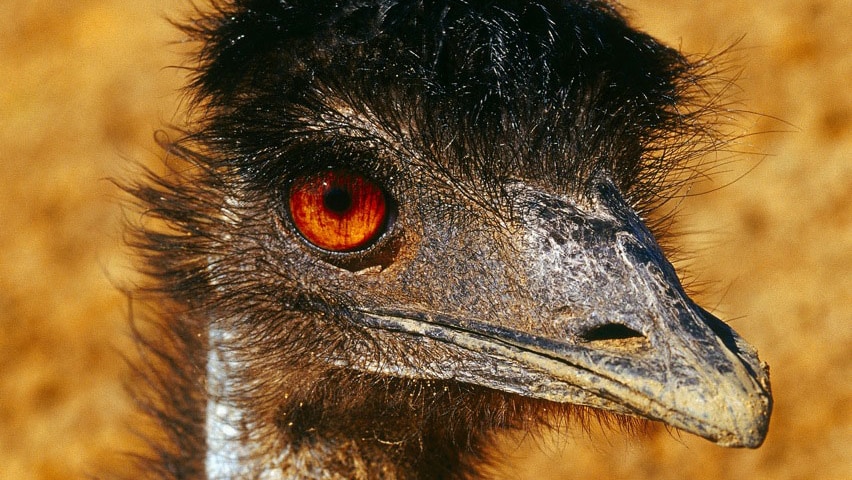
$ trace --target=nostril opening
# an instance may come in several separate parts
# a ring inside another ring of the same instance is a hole
[[[645,339],[645,335],[622,324],[610,323],[593,328],[584,333],[581,337],[584,341],[591,342],[618,340]]]

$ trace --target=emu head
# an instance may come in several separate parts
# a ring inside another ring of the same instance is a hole
[[[384,438],[423,443],[423,436],[466,438],[471,430],[516,425],[520,418],[541,417],[577,405],[659,421],[727,446],[757,447],[765,436],[771,404],[767,370],[748,343],[689,298],[644,220],[672,191],[671,179],[686,170],[690,144],[704,134],[695,67],[678,53],[629,28],[609,3],[592,1],[376,1],[318,2],[248,0],[228,3],[185,27],[202,45],[192,87],[199,123],[170,149],[195,168],[159,178],[137,193],[173,230],[147,234],[153,265],[166,293],[187,308],[176,322],[204,338],[194,365],[207,373],[205,425],[237,443],[206,439],[210,449],[255,443],[248,455],[275,457],[284,445],[323,435]],[[207,468],[224,468],[231,456],[207,457]],[[455,423],[474,423],[464,431]]]

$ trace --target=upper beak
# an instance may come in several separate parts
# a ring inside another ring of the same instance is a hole
[[[542,308],[534,321],[499,320],[402,307],[362,311],[363,321],[382,329],[414,334],[496,359],[497,368],[474,370],[463,368],[445,375],[472,383],[556,402],[568,402],[658,420],[726,446],[755,448],[764,442],[772,406],[767,366],[759,361],[755,350],[725,324],[695,304],[683,290],[672,266],[663,256],[652,235],[611,184],[605,182],[591,206],[581,207],[537,192],[529,194],[524,222],[527,227],[518,258],[528,273],[528,292]]]

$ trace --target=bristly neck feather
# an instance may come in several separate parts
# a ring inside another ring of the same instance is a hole
[[[207,397],[205,427],[205,469],[208,478],[247,478],[280,479],[291,478],[404,479],[465,478],[474,472],[467,460],[476,458],[480,469],[490,463],[480,450],[496,427],[517,426],[519,411],[530,409],[526,416],[540,415],[542,411],[509,401],[502,405],[492,400],[503,395],[449,382],[415,381],[382,378],[345,369],[327,368],[320,373],[304,367],[298,372],[277,371],[281,378],[291,379],[300,378],[281,398],[269,398],[246,386],[246,372],[256,370],[240,361],[241,352],[227,348],[234,332],[212,330],[209,334],[210,348],[207,357]],[[487,403],[491,408],[475,411]]]

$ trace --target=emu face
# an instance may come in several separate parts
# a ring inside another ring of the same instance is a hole
[[[533,2],[345,2],[339,5],[254,0],[229,3],[186,27],[202,44],[192,92],[202,120],[171,150],[195,168],[156,179],[135,193],[173,230],[147,233],[143,243],[163,290],[180,307],[167,326],[179,346],[172,368],[182,369],[179,407],[167,408],[161,416],[190,434],[164,451],[172,470],[213,477],[354,475],[362,461],[367,476],[397,475],[429,478],[455,466],[495,428],[526,426],[526,419],[571,413],[571,404],[661,421],[726,446],[758,447],[765,435],[771,406],[767,371],[753,349],[724,324],[691,301],[642,218],[671,191],[667,183],[689,157],[688,143],[704,134],[695,68],[677,53],[631,28],[604,2],[541,1]],[[333,463],[337,451],[348,459],[343,466]]]

